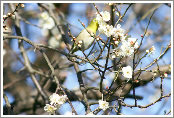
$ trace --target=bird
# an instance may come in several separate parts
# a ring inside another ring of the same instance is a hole
[[[90,48],[93,43],[95,39],[93,36],[95,35],[97,30],[99,26],[98,21],[97,22],[96,18],[93,18],[90,24],[84,29],[80,32],[76,38],[76,40],[75,40],[71,49],[70,54],[72,54],[77,51],[79,50],[79,48],[83,51],[84,51]]]

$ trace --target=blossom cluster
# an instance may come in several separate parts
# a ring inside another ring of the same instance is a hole
[[[43,28],[42,31],[42,35],[45,36],[51,36],[48,41],[48,45],[55,49],[61,46],[61,42],[62,36],[58,30],[56,26],[55,28],[55,23],[52,17],[50,17],[49,13],[45,11],[46,12],[42,12],[40,15],[39,23],[42,28]],[[50,33],[51,35],[48,34]],[[58,20],[60,20],[59,18]]]
[[[116,47],[111,53],[112,53],[112,58],[115,58],[121,56],[130,56],[134,53],[134,49],[137,49],[138,47],[138,43],[136,38],[132,38],[128,37],[125,33],[125,30],[121,28],[121,25],[119,24],[118,23],[116,27],[114,27],[111,25],[107,24],[107,23],[110,19],[110,13],[106,11],[98,13],[97,11],[96,16],[96,20],[98,21],[99,27],[98,29],[100,34],[103,34],[107,36],[108,37],[113,36],[113,40]]]
[[[125,30],[123,28],[122,29],[120,24],[116,24],[118,25],[115,27],[111,25],[107,24],[107,23],[110,19],[110,13],[106,11],[103,11],[99,13],[98,11],[96,14],[96,19],[98,22],[99,26],[98,31],[99,29],[99,34],[103,34],[107,36],[108,37],[112,36],[113,38],[113,42],[115,49],[111,50],[111,57],[114,58],[122,56],[124,57],[128,56],[131,57],[134,53],[135,49],[139,48],[139,46],[136,38],[131,38],[129,35],[125,34]],[[123,76],[128,79],[131,78],[132,78],[132,71],[133,73],[132,67],[128,65],[127,67],[123,67],[122,70]],[[155,48],[153,45],[149,50],[146,50],[146,53],[154,54]],[[101,104],[102,104],[101,100],[99,103],[101,102]],[[97,42],[99,39],[98,37]],[[99,105],[101,106],[103,105]],[[104,105],[104,102],[103,103]]]
[[[55,111],[60,108],[61,105],[65,103],[67,99],[67,95],[63,95],[61,96],[55,93],[54,93],[49,97],[50,101],[50,104],[46,104],[46,107],[45,105],[44,110],[48,112],[50,114],[55,114]]]
[[[52,29],[55,25],[55,23],[52,17],[49,16],[48,12],[44,12],[40,14],[39,24],[45,29]]]

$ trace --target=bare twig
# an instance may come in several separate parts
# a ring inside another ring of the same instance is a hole
[[[120,21],[124,18],[125,15],[128,10],[132,5],[134,3],[130,3],[129,5],[122,16],[119,17],[119,18],[115,24],[114,28],[115,26],[116,28],[116,26],[119,22]]]
[[[147,26],[144,32],[144,35],[143,35],[139,46],[134,53],[137,53],[142,44],[142,42],[144,38],[147,31],[149,25],[152,17],[157,9],[155,9],[150,17],[149,21],[148,22]]]
[[[10,103],[9,102],[8,98],[4,91],[3,92],[3,97],[5,101],[6,105],[7,111],[6,115],[12,115],[13,113],[13,109]]]
[[[24,59],[24,64],[26,68],[30,74],[31,78],[33,81],[33,82],[38,90],[41,94],[43,98],[45,101],[46,102],[48,102],[48,96],[47,96],[38,82],[38,81],[33,73],[33,70],[31,66],[27,55],[23,46],[23,42],[22,40],[18,40],[19,44],[19,48],[21,52]],[[22,37],[22,35],[20,27],[20,23],[18,17],[16,17],[15,21],[15,25],[16,33],[17,35]],[[13,11],[14,7],[14,6],[11,2],[10,6]],[[15,11],[15,15],[18,16],[18,15]]]
[[[124,106],[132,108],[133,107],[144,108],[151,107],[149,106],[153,105],[158,102],[162,100],[161,99],[168,97],[172,96],[171,95],[171,93],[167,94],[169,95],[162,96],[158,99],[156,101],[144,106],[139,105],[135,106],[136,105],[131,105],[125,104],[122,100],[121,105]]]

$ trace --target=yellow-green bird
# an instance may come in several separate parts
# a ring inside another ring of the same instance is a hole
[[[79,44],[82,51],[83,49],[83,51],[89,48],[90,48],[94,41],[94,38],[92,36],[94,33],[95,35],[99,25],[97,20],[95,19],[97,18],[94,18],[89,25],[89,26],[82,30],[77,37],[72,47],[70,52],[71,54],[79,50]]]

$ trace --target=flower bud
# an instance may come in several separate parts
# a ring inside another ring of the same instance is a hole
[[[6,26],[3,28],[6,30],[8,30],[8,27]]]
[[[11,15],[11,18],[14,19],[15,19],[16,16],[15,15]]]
[[[12,17],[10,16],[13,14],[9,13],[7,15],[8,17]]]
[[[164,77],[167,77],[168,76],[167,73],[164,73]]]
[[[146,50],[146,53],[149,53],[149,50]]]
[[[22,5],[20,6],[24,8],[26,6],[24,4],[20,4]]]

